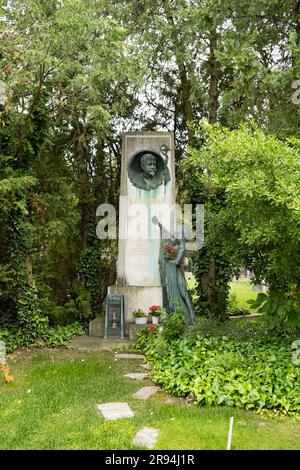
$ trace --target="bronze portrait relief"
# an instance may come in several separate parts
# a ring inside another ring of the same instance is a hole
[[[137,188],[145,190],[157,189],[160,185],[165,184],[171,179],[167,164],[168,162],[167,147],[163,145],[160,150],[160,153],[148,149],[140,150],[130,157],[128,165],[128,175],[131,182]]]

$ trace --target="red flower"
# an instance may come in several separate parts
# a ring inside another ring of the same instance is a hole
[[[151,332],[152,331],[156,331],[157,327],[156,329],[156,325],[155,327],[154,325],[150,327]]]
[[[149,309],[151,312],[157,310],[161,308],[159,305],[154,305],[150,307],[149,308]]]

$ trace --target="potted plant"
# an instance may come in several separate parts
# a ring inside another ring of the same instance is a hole
[[[138,310],[133,311],[133,315],[135,319],[135,323],[138,324],[147,324],[147,317],[148,317],[147,313],[146,313],[140,309],[136,309]]]
[[[152,317],[152,323],[154,324],[158,324],[159,322],[159,318],[162,313],[162,309],[161,306],[157,305],[151,305],[153,306],[149,307],[150,314]]]

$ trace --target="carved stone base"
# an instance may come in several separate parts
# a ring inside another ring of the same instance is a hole
[[[145,312],[145,313],[149,313],[149,307],[153,305],[162,305],[163,301],[162,296],[162,286],[148,286],[144,287],[140,286],[124,286],[116,285],[108,287],[108,292],[111,294],[120,294],[124,295],[124,304],[125,320],[125,324],[129,322],[134,322],[134,318],[132,314],[133,311],[139,308]]]
[[[89,325],[89,336],[92,336],[104,338],[104,317],[98,317],[90,322]],[[128,338],[129,334],[129,323],[125,321],[125,337]]]

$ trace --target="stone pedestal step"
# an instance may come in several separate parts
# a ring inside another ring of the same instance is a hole
[[[143,380],[147,378],[148,376],[148,374],[146,373],[127,373],[129,374],[124,374],[124,377],[134,380]]]
[[[136,446],[139,447],[145,447],[151,449],[153,449],[156,443],[159,432],[159,430],[154,428],[146,428],[146,427],[137,432],[137,433],[132,443]]]
[[[144,355],[140,354],[122,353],[117,353],[116,355],[115,353],[115,358],[118,359],[144,359]]]
[[[146,400],[157,392],[160,388],[161,387],[155,386],[146,386],[144,387],[143,387],[135,393],[133,395],[134,398],[142,400]]]
[[[140,368],[141,367],[145,370],[150,370],[148,371],[152,370],[152,366],[148,364],[140,364]]]
[[[104,418],[108,420],[113,420],[117,419],[133,417],[134,415],[133,411],[131,409],[127,403],[123,402],[113,402],[111,403],[105,403],[96,405],[97,409],[101,412]]]

